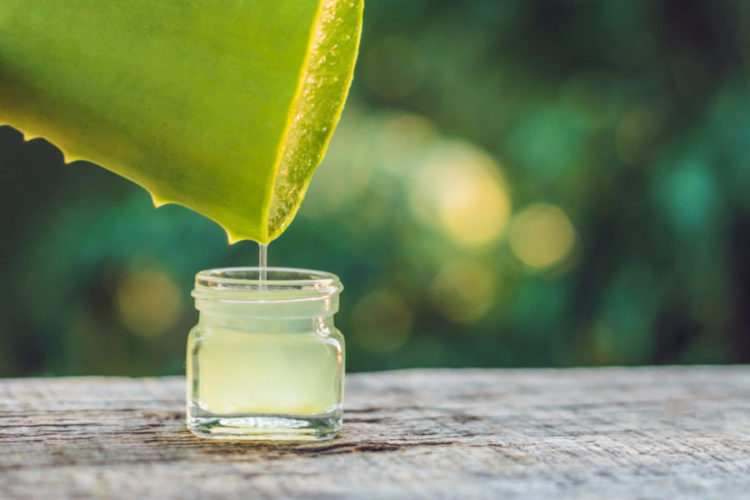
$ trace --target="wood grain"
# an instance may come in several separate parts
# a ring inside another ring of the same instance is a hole
[[[178,377],[155,379],[98,378],[18,379],[0,381],[0,499],[79,497],[132,498],[278,497],[314,498],[748,498],[750,494],[750,367],[673,367],[552,370],[418,370],[348,375],[344,431],[335,441],[279,445],[203,441],[190,435],[184,427],[184,380]]]

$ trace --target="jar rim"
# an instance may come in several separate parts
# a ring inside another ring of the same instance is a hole
[[[337,275],[329,272],[306,269],[279,267],[267,267],[265,279],[261,280],[259,267],[228,267],[203,270],[196,274],[195,285],[192,295],[198,299],[245,302],[287,301],[294,300],[316,300],[338,294],[344,289]]]

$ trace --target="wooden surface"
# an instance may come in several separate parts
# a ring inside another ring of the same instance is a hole
[[[184,379],[69,378],[0,380],[0,498],[61,498],[65,497],[160,498],[224,497],[347,498],[750,498],[750,367],[696,367],[564,370],[424,370],[348,375],[344,433],[332,441],[283,446],[213,442],[195,438],[184,429]]]

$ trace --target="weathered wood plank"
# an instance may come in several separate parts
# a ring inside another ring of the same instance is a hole
[[[112,497],[117,498],[269,497],[448,498],[546,497],[577,498],[740,498],[750,493],[750,367],[692,367],[553,370],[414,370],[348,376],[344,433],[333,441],[291,445],[232,443],[199,440],[184,430],[184,380],[177,377],[158,379],[95,378],[0,380],[0,498]]]

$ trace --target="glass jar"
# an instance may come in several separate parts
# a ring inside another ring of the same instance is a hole
[[[325,272],[284,268],[268,268],[266,278],[259,280],[258,268],[227,268],[202,271],[197,274],[193,294],[200,315],[198,323],[189,334],[187,353],[187,427],[199,437],[254,440],[303,440],[331,438],[341,429],[344,367],[344,338],[333,322],[333,315],[338,311],[339,295],[343,288],[337,276]]]

